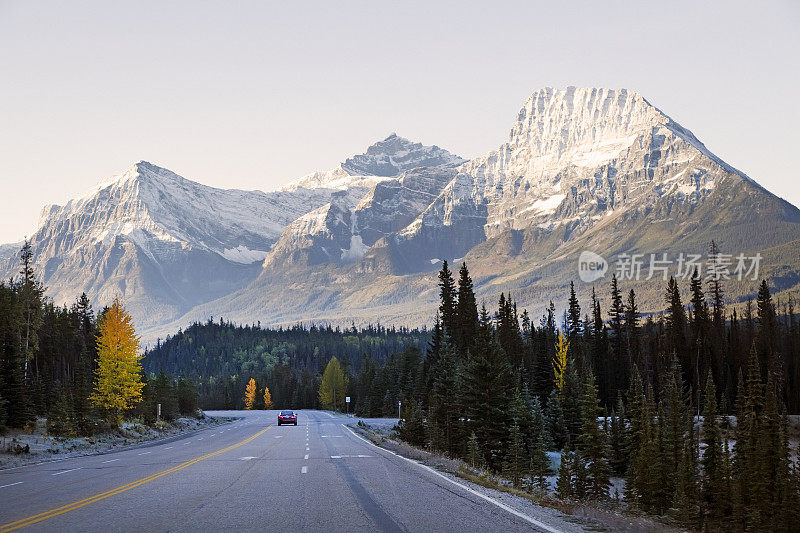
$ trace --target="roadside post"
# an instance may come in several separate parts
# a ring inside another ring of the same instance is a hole
[[[157,421],[160,421],[161,417],[161,403],[158,403],[157,406]]]
[[[401,402],[402,401],[398,400],[398,419],[402,418],[401,417]]]
[[[350,396],[346,396],[345,400],[346,402],[346,414],[349,414],[349,410]]]

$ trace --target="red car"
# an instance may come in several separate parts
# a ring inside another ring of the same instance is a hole
[[[285,424],[292,424],[297,426],[297,415],[293,411],[289,410],[285,410],[280,412],[278,416],[278,426]]]

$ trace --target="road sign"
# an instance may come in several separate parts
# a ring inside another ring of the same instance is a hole
[[[345,399],[346,403],[350,403],[350,397],[348,396],[347,395]]]

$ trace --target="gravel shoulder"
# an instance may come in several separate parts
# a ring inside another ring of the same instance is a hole
[[[645,517],[629,515],[614,509],[611,503],[608,508],[573,502],[566,502],[556,499],[552,494],[544,497],[539,497],[513,489],[502,479],[472,468],[463,461],[432,453],[409,445],[397,439],[387,419],[383,419],[376,425],[369,424],[375,419],[356,419],[350,426],[353,430],[382,448],[430,467],[449,478],[499,502],[517,511],[528,515],[564,532],[592,531],[663,532],[685,531]]]

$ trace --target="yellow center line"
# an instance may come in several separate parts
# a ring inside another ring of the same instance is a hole
[[[185,468],[206,459],[234,449],[251,442],[272,427],[271,425],[252,436],[238,443],[182,463],[176,466],[130,483],[60,507],[34,515],[0,526],[0,533],[6,533],[20,529],[66,513],[107,498],[114,495],[124,492]]]

